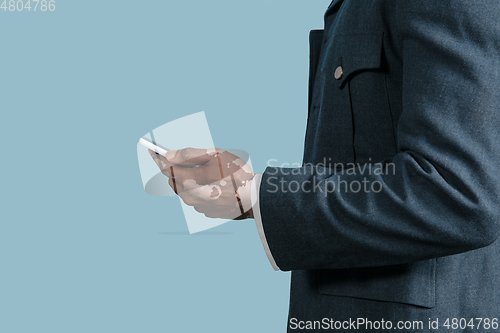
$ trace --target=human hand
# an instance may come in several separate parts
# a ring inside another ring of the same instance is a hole
[[[181,150],[173,150],[168,152],[166,157],[149,150],[150,154],[164,175],[169,177],[169,184],[187,205],[193,206],[195,210],[210,218],[240,219],[253,218],[253,213],[250,195],[251,191],[251,183],[255,175],[249,165],[243,160],[237,156],[221,149],[204,149],[186,148]]]

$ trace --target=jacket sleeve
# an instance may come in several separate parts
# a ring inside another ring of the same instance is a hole
[[[397,130],[398,148],[396,156],[376,165],[363,165],[334,174],[329,169],[307,166],[300,168],[266,168],[260,188],[260,205],[264,231],[273,256],[281,270],[365,267],[401,264],[460,253],[487,246],[498,240],[500,229],[500,26],[500,2],[495,0],[473,1],[445,0],[439,1],[398,1],[399,25],[397,32],[402,41],[403,82],[402,111]]]

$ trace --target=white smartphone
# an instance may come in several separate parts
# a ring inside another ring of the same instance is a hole
[[[163,156],[166,156],[167,152],[169,149],[162,146],[155,142],[155,143],[152,142],[145,138],[140,138],[138,143],[149,149]]]

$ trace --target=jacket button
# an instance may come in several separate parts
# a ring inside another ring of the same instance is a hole
[[[342,66],[340,66],[336,68],[334,75],[335,79],[340,80],[342,78],[343,74],[343,70]]]

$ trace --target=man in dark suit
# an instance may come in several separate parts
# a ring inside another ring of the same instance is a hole
[[[206,184],[217,179],[206,175],[224,174],[223,165],[234,157],[223,151],[209,152],[191,149],[171,153],[164,169],[180,196],[199,211],[216,218],[224,210],[246,217],[255,215],[270,261],[282,270],[292,270],[288,331],[357,330],[371,332],[471,332],[500,331],[500,170],[500,0],[334,0],[325,14],[325,30],[311,32],[311,61],[309,114],[302,168],[268,168],[254,179],[252,170],[246,170],[241,177],[232,169],[234,187],[228,187],[225,204],[198,198],[184,185],[186,179],[197,179],[193,184]],[[247,181],[258,190],[258,203],[250,209]],[[183,169],[186,164],[202,166],[194,169]],[[169,169],[175,171],[175,181]]]

